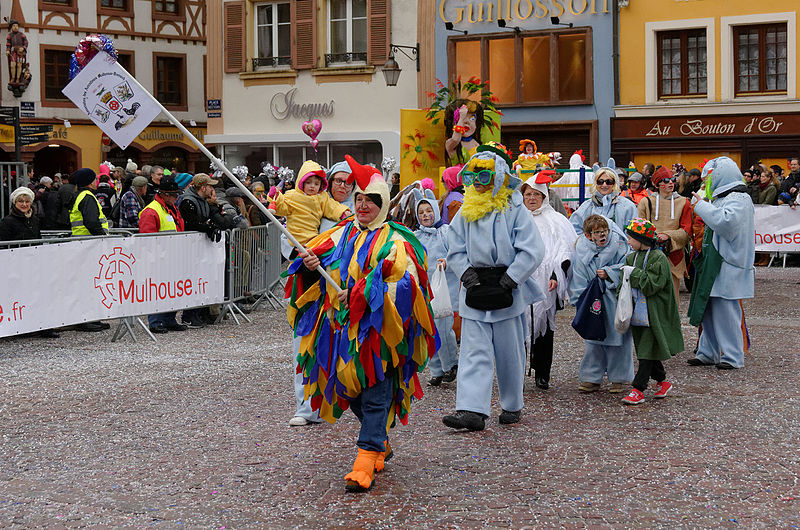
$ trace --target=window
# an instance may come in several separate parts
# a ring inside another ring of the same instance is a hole
[[[179,0],[153,0],[154,10],[159,13],[178,14],[179,10]]]
[[[124,10],[128,10],[128,0],[100,0],[100,6],[104,8],[108,8]]]
[[[451,79],[476,77],[488,81],[493,94],[499,98],[499,105],[521,105],[590,104],[593,100],[591,61],[591,29],[524,32],[510,36],[505,34],[479,37],[450,37],[448,43],[448,49]]]
[[[658,64],[659,78],[658,83],[659,97],[707,95],[707,66],[706,29],[701,29],[658,32]]]
[[[735,26],[733,32],[734,54],[734,77],[736,85],[735,90],[736,95],[745,95],[765,93],[787,93],[787,27],[784,23],[753,26]]]
[[[133,54],[133,52],[125,51],[118,50],[118,63],[128,72],[132,75],[136,74],[135,73]]]
[[[176,110],[187,110],[186,97],[186,82],[185,59],[184,55],[177,56],[169,55],[159,55],[155,57],[155,96],[162,104],[168,107],[172,107]]]
[[[326,65],[346,63],[366,63],[367,57],[367,9],[366,0],[331,0],[327,3],[328,9],[328,48],[329,52],[326,56]]]
[[[44,49],[44,73],[43,77],[44,83],[44,97],[46,100],[59,101],[68,101],[68,98],[62,94],[62,90],[68,83],[69,66],[72,52],[62,50]]]
[[[58,5],[63,6],[72,6],[73,0],[44,0],[43,2],[45,5],[50,4]]]
[[[291,12],[290,3],[286,2],[265,4],[256,6],[256,20],[255,37],[256,55],[253,61],[253,70],[263,67],[291,66]]]

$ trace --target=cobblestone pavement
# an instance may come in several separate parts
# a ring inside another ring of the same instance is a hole
[[[160,336],[157,345],[145,339],[110,344],[111,331],[95,334],[64,332],[61,339],[16,338],[0,340],[0,434],[0,527],[152,526],[169,528],[338,527],[735,527],[793,528],[800,524],[800,321],[797,317],[800,270],[758,269],[757,298],[745,304],[753,345],[744,369],[731,372],[686,366],[687,351],[665,364],[676,389],[667,399],[627,409],[606,388],[592,396],[578,393],[576,376],[583,345],[569,325],[569,311],[559,315],[551,390],[543,392],[526,379],[526,406],[521,424],[501,427],[497,422],[498,404],[483,433],[454,433],[442,425],[440,417],[454,409],[455,384],[430,389],[412,410],[410,423],[391,432],[396,456],[367,495],[344,494],[343,480],[356,453],[357,420],[348,411],[338,424],[293,428],[286,425],[293,412],[289,328],[281,311],[255,311],[253,324],[216,326]],[[695,330],[685,324],[684,333],[689,350],[695,345]],[[681,307],[685,314],[689,294],[682,293]]]

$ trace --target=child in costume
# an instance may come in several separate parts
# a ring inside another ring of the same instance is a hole
[[[411,400],[423,396],[418,376],[437,347],[438,340],[430,307],[430,294],[424,248],[406,226],[386,221],[390,198],[388,186],[379,170],[359,164],[348,155],[346,159],[352,171],[351,179],[355,181],[355,218],[319,235],[307,244],[309,253],[294,261],[287,270],[288,320],[301,340],[296,370],[303,375],[306,397],[323,420],[333,423],[350,407],[361,422],[357,455],[351,472],[345,476],[347,491],[365,491],[372,486],[375,471],[380,471],[391,454],[386,430],[397,420],[407,424]],[[341,289],[339,293],[316,272],[317,265],[324,267]]]
[[[350,215],[350,210],[344,205],[336,201],[326,192],[327,184],[325,172],[320,165],[313,161],[308,160],[303,163],[298,174],[297,188],[283,193],[273,187],[270,191],[271,202],[269,208],[278,215],[287,217],[286,227],[289,231],[301,244],[305,245],[318,234],[322,217],[338,221]]]
[[[695,326],[703,324],[696,357],[686,361],[693,366],[716,365],[718,369],[728,370],[743,367],[745,353],[750,345],[743,312],[742,299],[754,297],[754,253],[755,241],[754,208],[738,165],[728,157],[719,157],[703,165],[705,184],[705,195],[692,194],[698,200],[693,211],[706,223],[701,252],[694,262],[696,272],[689,308],[690,323]]]
[[[561,158],[561,153],[557,152],[544,153],[538,152],[536,144],[533,140],[527,139],[522,139],[519,144],[520,154],[513,164],[511,169],[518,170],[524,170],[530,172],[545,168],[552,168],[557,165]],[[523,175],[524,180],[529,175]]]
[[[605,290],[602,299],[603,303],[606,337],[604,341],[585,340],[585,352],[579,368],[579,392],[595,392],[601,387],[605,373],[611,385],[609,392],[620,393],[627,389],[634,376],[633,354],[633,342],[630,331],[620,335],[613,326],[617,303],[615,291],[620,284],[620,270],[629,251],[626,234],[612,221],[600,215],[594,214],[586,218],[583,225],[584,237],[580,237],[576,243],[575,258],[571,283],[570,303],[575,305],[583,292],[587,289],[591,280],[596,276],[604,280]]]
[[[435,197],[432,191],[426,189],[424,197],[420,191],[415,189],[413,192],[416,200],[416,213],[419,227],[414,233],[427,252],[428,277],[431,278],[440,262],[445,266],[445,270],[451,302],[457,310],[459,286],[458,278],[446,267],[446,259],[448,248],[448,237],[450,226],[440,222],[438,209]],[[435,324],[441,340],[441,346],[435,356],[431,357],[429,364],[431,371],[431,378],[428,385],[438,386],[443,382],[451,382],[456,379],[458,367],[458,349],[455,333],[453,329],[454,317],[450,316],[435,319]]]
[[[453,219],[463,203],[463,195],[464,189],[459,174],[464,165],[458,164],[458,165],[446,168],[443,172],[442,177],[442,181],[448,192],[441,201],[441,218],[443,223],[448,224]]]
[[[623,272],[629,272],[631,288],[639,290],[646,299],[648,326],[636,325],[631,326],[639,366],[630,393],[621,400],[626,404],[635,405],[644,402],[644,393],[651,378],[657,382],[657,390],[653,397],[657,399],[664,398],[673,386],[666,378],[666,373],[662,363],[684,349],[680,318],[671,280],[670,261],[663,252],[654,248],[659,242],[655,226],[650,222],[640,217],[630,221],[626,227],[628,242],[633,250],[626,258],[626,265],[622,267]]]
[[[443,418],[444,424],[454,429],[483,430],[491,408],[491,398],[495,367],[502,410],[499,420],[502,424],[518,423],[523,404],[524,369],[526,364],[525,339],[525,313],[530,305],[545,298],[532,276],[544,255],[543,243],[519,192],[521,180],[510,172],[510,157],[502,144],[481,145],[462,170],[461,174],[466,190],[463,206],[451,224],[447,265],[464,284],[459,296],[459,308],[462,321],[456,412]]]

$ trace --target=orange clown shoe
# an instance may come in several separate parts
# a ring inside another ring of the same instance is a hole
[[[353,465],[353,470],[345,476],[346,486],[346,491],[351,492],[364,492],[369,490],[374,482],[374,476],[377,459],[381,453],[377,451],[369,451],[359,448],[357,456]]]
[[[375,471],[379,472],[383,471],[385,462],[388,462],[393,456],[393,451],[387,439],[384,443],[385,445],[385,450],[379,453],[379,455],[375,463]]]

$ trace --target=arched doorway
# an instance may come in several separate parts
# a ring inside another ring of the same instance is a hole
[[[56,173],[59,173],[68,175],[74,172],[78,167],[78,153],[73,149],[67,146],[61,145],[51,144],[36,151],[33,159],[33,163],[37,176],[52,176]]]
[[[186,172],[188,165],[188,151],[178,147],[171,146],[162,148],[154,152],[150,156],[150,165],[159,165],[171,171]]]
[[[125,168],[130,158],[140,168],[143,163],[143,155],[141,150],[133,145],[129,145],[124,151],[117,146],[113,147],[106,155],[103,159],[112,163],[116,167],[120,167]]]

